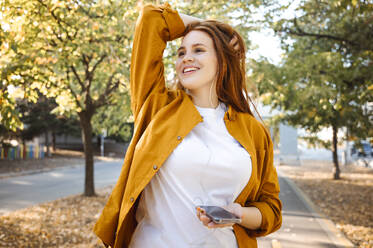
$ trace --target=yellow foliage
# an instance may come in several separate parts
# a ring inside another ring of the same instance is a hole
[[[96,31],[97,30],[99,29],[99,24],[98,23],[94,23],[92,26],[92,29]]]

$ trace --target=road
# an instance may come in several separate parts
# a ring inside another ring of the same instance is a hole
[[[0,214],[19,209],[28,207],[37,204],[58,199],[59,198],[84,192],[84,166],[75,166],[73,167],[68,167],[60,168],[47,172],[23,176],[6,178],[0,180]],[[122,164],[122,160],[114,162],[95,162],[94,169],[95,188],[101,188],[115,183],[119,176],[120,171]]]

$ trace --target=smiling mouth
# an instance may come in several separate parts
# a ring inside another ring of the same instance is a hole
[[[188,75],[193,73],[197,71],[198,70],[200,69],[196,67],[188,67],[183,69],[183,73],[184,75]]]

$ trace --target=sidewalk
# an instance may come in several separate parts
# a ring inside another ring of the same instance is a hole
[[[283,223],[281,228],[277,232],[262,238],[258,239],[258,247],[263,248],[301,248],[305,247],[320,248],[331,248],[354,247],[352,243],[347,239],[343,235],[335,226],[332,222],[320,213],[317,208],[308,198],[289,178],[285,177],[278,166],[279,181],[281,190],[280,197],[283,203]]]

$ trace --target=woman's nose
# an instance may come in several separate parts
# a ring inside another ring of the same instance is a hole
[[[183,62],[189,62],[194,60],[193,56],[192,56],[188,53],[186,54],[185,55],[183,59]]]

